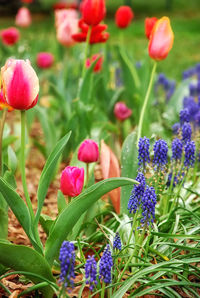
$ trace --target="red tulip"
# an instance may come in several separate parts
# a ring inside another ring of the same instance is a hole
[[[78,160],[79,160],[86,163],[96,162],[98,160],[99,156],[99,151],[97,143],[90,139],[87,139],[83,142],[82,142],[79,148],[78,153]]]
[[[38,53],[36,61],[38,66],[39,67],[44,69],[49,68],[51,67],[54,61],[54,57],[51,53],[45,52],[40,52],[42,53]]]
[[[131,116],[132,113],[131,109],[128,108],[125,103],[121,102],[119,102],[115,104],[114,111],[115,116],[118,120],[123,121]]]
[[[107,41],[109,37],[109,33],[107,32],[103,32],[107,29],[107,25],[102,24],[98,24],[98,25],[92,27],[90,39],[89,43],[92,44],[98,43],[102,43]],[[83,20],[82,19],[80,20],[78,25],[81,30],[81,32],[72,35],[72,37],[75,41],[80,42],[85,42],[87,38],[87,34],[89,29],[89,26],[85,24]]]
[[[148,51],[149,49],[149,55],[151,58],[159,61],[165,59],[168,55],[168,54],[172,47],[174,38],[174,35],[170,25],[170,21],[168,17],[162,17],[162,18],[158,20],[153,28],[152,32],[150,36]]]
[[[103,0],[83,0],[82,6],[81,7],[83,20],[87,25],[91,26],[95,26],[99,24],[104,18],[106,13],[105,1]]]
[[[100,72],[102,68],[103,61],[103,57],[99,54],[94,54],[92,57],[87,59],[86,64],[86,68],[89,68],[93,62],[97,60],[97,61],[94,67],[93,71],[96,72]]]
[[[149,39],[153,28],[158,19],[155,17],[151,17],[153,18],[146,18],[145,21],[145,33],[147,38]]]
[[[134,17],[134,14],[132,10],[129,6],[120,6],[116,12],[115,17],[115,22],[117,26],[118,27],[122,29],[123,29],[129,26],[131,22]]]
[[[29,4],[33,2],[33,0],[21,0],[22,4],[23,3]]]
[[[29,9],[25,7],[21,7],[18,11],[15,19],[15,24],[20,27],[28,27],[30,26],[32,21],[31,19],[31,15]]]
[[[12,27],[2,30],[0,34],[1,34],[2,42],[6,45],[11,46],[15,44],[19,39],[20,35],[19,31],[14,27]]]
[[[58,2],[53,5],[53,9],[56,10],[60,10],[69,8],[72,9],[78,9],[78,3],[75,1],[70,3],[64,2],[60,1],[62,2]]]
[[[9,59],[6,63],[4,67],[1,68],[1,72],[3,92],[6,103],[12,107],[16,109],[23,110],[27,110],[31,108],[36,105],[38,99],[39,87],[39,81],[37,76],[29,61],[30,60],[21,60]]]
[[[61,177],[61,181],[60,188],[63,194],[72,197],[78,196],[81,192],[84,184],[84,168],[82,168],[67,166],[62,172]]]

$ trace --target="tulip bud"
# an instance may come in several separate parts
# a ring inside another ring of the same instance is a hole
[[[86,163],[96,162],[98,160],[99,156],[99,151],[97,143],[90,139],[86,139],[86,140],[82,142],[79,148],[78,153],[78,160],[79,160]]]
[[[151,58],[159,61],[165,59],[168,55],[168,54],[172,47],[174,38],[174,35],[170,25],[170,21],[168,17],[162,17],[162,18],[158,20],[153,28],[152,32],[150,36],[148,51],[149,49],[149,55]]]
[[[0,36],[1,34],[2,42],[6,45],[11,46],[15,44],[19,39],[20,35],[19,31],[15,28],[14,27],[10,27],[10,28],[5,29],[1,31]]]
[[[94,67],[93,71],[96,72],[100,72],[102,68],[103,58],[100,54],[94,54],[92,57],[87,59],[86,62],[86,68],[89,68],[94,61],[97,61]]]
[[[115,104],[114,111],[115,116],[118,120],[123,121],[131,116],[132,113],[131,109],[128,108],[125,103],[121,102],[119,102]]]
[[[3,92],[6,103],[12,107],[16,109],[23,110],[27,110],[33,107],[37,103],[39,90],[39,81],[37,76],[33,68],[32,68],[29,60],[22,60],[8,59],[4,67],[1,68],[1,72]]]
[[[132,10],[129,6],[120,6],[116,12],[115,17],[115,22],[117,26],[118,27],[122,29],[123,29],[129,26],[131,22],[134,17],[134,14]]]
[[[105,0],[84,0],[82,4],[82,12],[83,20],[87,25],[92,26],[98,25],[104,18],[106,13]]]
[[[15,24],[20,27],[28,27],[30,26],[32,21],[31,19],[31,15],[29,9],[25,7],[21,7],[18,11],[15,19]]]
[[[81,192],[84,184],[84,168],[82,168],[67,166],[62,172],[61,177],[61,181],[60,188],[63,194],[72,197],[78,196]]]
[[[147,38],[149,39],[154,26],[158,19],[155,17],[151,17],[153,18],[146,18],[145,21],[145,33]]]
[[[38,53],[36,61],[38,66],[39,67],[43,69],[50,68],[52,65],[54,61],[54,57],[51,53],[45,52],[40,52],[42,53]]]

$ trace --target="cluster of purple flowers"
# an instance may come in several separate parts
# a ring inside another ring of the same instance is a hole
[[[128,209],[130,213],[134,213],[141,208],[142,210],[142,217],[141,221],[142,225],[148,225],[153,222],[155,218],[155,214],[156,196],[154,188],[152,187],[147,186],[146,183],[144,175],[142,173],[138,173],[136,180],[141,183],[139,185],[135,185],[130,196],[128,204]]]
[[[174,80],[170,80],[164,75],[166,74],[160,73],[158,76],[157,80],[155,84],[155,93],[158,98],[159,94],[159,90],[160,91],[165,93],[165,99],[168,101],[171,97],[173,94],[175,90],[176,84]]]
[[[155,218],[155,207],[157,200],[155,199],[157,199],[156,195],[155,190],[153,187],[149,187],[147,184],[143,197],[142,198],[142,217],[141,222],[143,225],[147,225],[152,224]]]
[[[146,183],[144,175],[142,173],[138,173],[137,178],[136,176],[136,181],[140,182],[140,184],[135,184],[132,191],[131,195],[129,199],[128,205],[128,209],[130,213],[136,213],[141,203],[141,200],[143,196],[145,189]]]
[[[180,161],[182,157],[183,145],[180,139],[176,138],[172,141],[172,160],[176,161]]]
[[[167,161],[168,146],[165,140],[160,139],[156,141],[153,148],[154,154],[153,164],[156,170],[161,169],[166,165],[168,160]]]
[[[96,276],[97,278],[97,264],[95,259],[94,256],[89,256],[86,262],[85,266],[85,270],[86,284],[89,284],[89,288],[92,292],[94,288],[97,283]]]
[[[142,165],[145,170],[146,164],[150,162],[150,155],[149,150],[150,146],[150,142],[148,138],[144,137],[145,138],[140,138],[139,142],[138,143],[138,165],[140,166]]]
[[[185,158],[184,163],[185,167],[192,167],[194,165],[195,159],[195,149],[196,149],[194,141],[188,141],[184,147],[185,154]]]
[[[183,80],[190,78],[195,75],[197,75],[197,77],[200,77],[200,63],[197,64],[193,67],[189,68],[183,72],[182,76],[183,78]]]
[[[74,286],[74,282],[73,280],[75,277],[75,273],[74,269],[75,263],[75,250],[74,245],[73,243],[68,241],[64,241],[60,249],[60,253],[59,257],[61,269],[60,280],[60,282],[64,283],[65,287],[72,287]]]
[[[182,127],[182,141],[185,145],[188,141],[191,141],[192,133],[192,129],[190,123],[185,122]]]
[[[113,262],[110,247],[111,246],[107,245],[100,260],[99,267],[99,269],[100,279],[104,282],[108,284],[110,284],[112,280],[112,272]]]
[[[121,240],[120,236],[118,232],[116,232],[116,234],[114,238],[113,245],[113,249],[121,250],[122,247]]]

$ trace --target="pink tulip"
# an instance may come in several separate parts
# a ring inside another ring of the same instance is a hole
[[[96,72],[100,72],[102,68],[103,61],[103,57],[99,54],[94,54],[92,57],[87,59],[86,62],[86,68],[89,68],[93,62],[97,60],[97,61],[94,67],[93,71]]]
[[[56,31],[57,39],[62,45],[67,46],[72,46],[75,42],[73,38],[72,39],[72,35],[77,33],[78,31],[78,16],[76,10],[72,9],[64,9],[60,10],[56,10],[55,15],[55,19]]]
[[[72,197],[78,196],[81,192],[84,184],[84,168],[82,168],[67,166],[62,172],[61,177],[61,181],[60,188],[63,194]]]
[[[121,102],[119,102],[115,104],[114,111],[115,117],[121,121],[123,121],[131,116],[132,112],[131,109],[128,108],[125,103]]]
[[[43,69],[50,68],[52,65],[54,61],[54,57],[51,53],[45,52],[40,52],[42,53],[38,53],[36,61],[38,66],[39,67]]]
[[[8,59],[4,67],[1,68],[1,72],[3,91],[6,103],[12,107],[16,109],[23,110],[27,110],[31,108],[36,105],[38,99],[39,87],[39,81],[37,76],[33,68],[32,68],[29,60],[22,60]]]
[[[17,26],[22,27],[28,27],[30,26],[32,21],[31,19],[31,15],[29,9],[25,7],[21,7],[18,11],[16,16],[15,23]]]
[[[82,142],[79,148],[78,153],[78,160],[79,160],[86,163],[96,162],[98,160],[99,156],[99,151],[97,143],[90,139],[86,139],[86,140]]]
[[[10,28],[5,29],[1,31],[0,36],[1,34],[2,42],[6,45],[11,46],[15,44],[19,39],[20,35],[19,31],[14,27],[10,27]]]
[[[55,24],[56,28],[60,26],[66,19],[78,19],[78,14],[76,10],[74,9],[62,9],[60,10],[56,10],[55,13]]]

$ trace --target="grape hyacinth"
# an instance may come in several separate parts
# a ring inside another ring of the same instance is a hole
[[[113,245],[113,249],[121,250],[121,245],[122,247],[121,242],[120,236],[118,232],[116,232],[116,234],[114,238]]]
[[[142,173],[138,173],[137,178],[136,176],[136,181],[140,182],[140,184],[135,184],[132,191],[130,198],[129,197],[128,208],[129,212],[132,213],[130,212],[136,213],[136,212],[138,209],[145,190],[146,180],[145,182],[145,177]]]
[[[153,163],[157,171],[160,167],[161,168],[167,164],[167,159],[168,147],[166,141],[165,141],[161,139],[157,141],[156,141],[154,145],[153,152],[154,150],[154,156]]]
[[[172,141],[172,160],[179,161],[181,160],[183,148],[183,145],[180,139],[176,138]]]
[[[150,156],[149,151],[150,143],[148,138],[144,137],[145,138],[140,138],[139,142],[138,143],[138,164],[139,166],[143,165],[143,168],[145,168],[147,163],[151,162],[150,161]]]
[[[180,123],[176,123],[172,126],[172,130],[174,135],[178,135],[180,130]]]
[[[142,217],[141,222],[143,226],[145,225],[149,226],[149,224],[152,224],[155,218],[155,207],[157,200],[156,202],[157,198],[156,196],[155,189],[152,187],[146,186],[146,191],[145,189],[144,195],[142,199]]]
[[[85,270],[86,284],[89,284],[89,288],[92,292],[94,289],[94,288],[97,283],[96,277],[97,275],[97,264],[95,259],[94,256],[89,256],[86,262],[85,266]]]
[[[187,108],[183,109],[182,109],[179,114],[180,118],[180,123],[182,126],[185,122],[189,122],[189,118],[190,118],[189,112]]]
[[[100,279],[107,284],[110,284],[112,279],[111,273],[113,265],[112,257],[110,247],[111,246],[107,245],[100,260],[99,267],[99,269]]]
[[[195,149],[196,149],[194,141],[189,141],[191,142],[187,142],[184,148],[185,152],[185,158],[184,163],[185,167],[187,167],[188,168],[193,166],[195,161]]]
[[[182,141],[185,145],[188,141],[191,141],[192,131],[192,129],[190,123],[187,123],[185,122],[182,127]]]
[[[199,109],[198,106],[199,105],[195,102],[194,97],[190,96],[188,97],[184,97],[183,103],[183,107],[188,109],[190,120],[191,121],[193,121],[195,116]]]
[[[68,241],[64,241],[60,249],[60,253],[59,257],[61,269],[60,280],[64,285],[67,289],[67,287],[72,287],[74,286],[74,282],[75,281],[71,280],[75,278],[75,273],[74,269],[75,263],[75,250],[74,245],[73,243]]]

